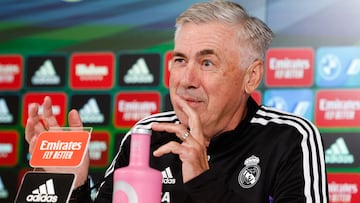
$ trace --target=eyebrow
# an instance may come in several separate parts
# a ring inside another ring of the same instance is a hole
[[[212,55],[216,55],[214,51],[215,50],[209,49],[205,49],[200,51],[195,55],[199,56]]]
[[[179,52],[175,52],[175,51],[172,53],[172,57],[180,57],[184,58],[185,56],[185,54]]]
[[[205,49],[203,50],[202,50],[197,53],[196,54],[197,57],[208,55],[216,55],[214,50],[210,49]],[[174,57],[180,57],[184,58],[186,57],[185,54],[178,52],[173,52],[172,55]]]

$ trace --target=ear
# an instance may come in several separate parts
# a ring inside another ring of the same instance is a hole
[[[262,60],[256,59],[247,69],[246,74],[244,82],[245,84],[244,83],[245,90],[247,94],[250,94],[255,91],[260,84],[263,76],[264,71],[263,62]]]

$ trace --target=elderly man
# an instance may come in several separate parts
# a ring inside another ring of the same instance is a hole
[[[134,126],[153,130],[152,138],[150,165],[159,170],[170,170],[174,181],[162,183],[163,201],[172,203],[211,202],[227,203],[236,202],[254,203],[265,202],[328,202],[326,175],[321,137],[317,129],[305,119],[256,104],[250,95],[258,86],[262,80],[265,53],[273,37],[271,30],[257,18],[250,16],[240,5],[230,2],[216,1],[195,4],[179,16],[176,22],[175,43],[170,71],[170,97],[175,111],[159,113],[143,119]],[[113,174],[115,169],[126,166],[129,161],[129,131],[123,139],[120,147],[100,186],[95,202],[111,202],[113,190]],[[85,161],[76,171],[78,177],[75,184],[77,188],[72,195],[72,202],[89,202],[86,179],[89,162]],[[35,104],[29,111],[29,117],[26,129],[26,138],[30,145],[30,153],[38,134],[45,129],[39,121],[38,108]],[[46,126],[58,126],[51,111],[51,99],[45,97],[43,119]],[[82,126],[80,118],[76,110],[69,112],[69,126]],[[55,169],[43,169],[50,172]]]

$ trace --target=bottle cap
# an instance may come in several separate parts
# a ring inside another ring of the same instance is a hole
[[[151,135],[152,133],[152,131],[148,129],[140,128],[135,128],[133,129],[132,130],[132,134],[136,133],[137,134],[144,134]]]

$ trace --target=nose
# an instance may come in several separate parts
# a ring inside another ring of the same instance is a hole
[[[197,68],[196,64],[192,63],[188,63],[188,64],[183,70],[182,77],[180,81],[180,83],[183,87],[188,88],[198,88],[200,84],[200,78],[201,74],[199,70],[201,69]]]

